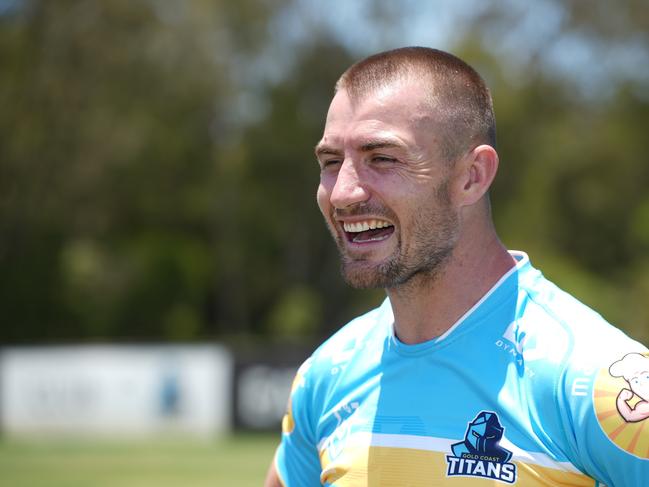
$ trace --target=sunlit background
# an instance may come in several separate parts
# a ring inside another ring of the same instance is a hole
[[[220,0],[0,0],[0,439],[0,475],[15,485],[259,485],[272,453],[293,370],[320,340],[382,299],[382,291],[351,291],[338,276],[338,257],[314,202],[319,173],[313,154],[337,77],[353,61],[380,50],[407,45],[423,45],[449,50],[474,65],[490,85],[495,101],[501,169],[491,196],[497,227],[508,248],[525,250],[546,275],[641,342],[649,342],[649,9],[643,0],[571,2],[560,1]]]

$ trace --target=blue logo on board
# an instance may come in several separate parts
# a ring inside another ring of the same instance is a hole
[[[482,410],[468,425],[464,440],[451,445],[452,455],[446,455],[447,467],[447,476],[479,477],[492,479],[512,484],[516,481],[517,473],[516,465],[508,462],[512,456],[512,452],[500,446],[499,443],[503,436],[504,430],[496,413]]]

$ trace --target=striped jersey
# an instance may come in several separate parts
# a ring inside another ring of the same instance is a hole
[[[545,279],[523,252],[512,252],[518,264],[500,279],[486,295],[440,338],[410,346],[399,341],[394,332],[392,310],[388,298],[381,306],[347,324],[321,345],[297,372],[282,427],[282,440],[275,456],[275,467],[285,487],[332,486],[487,486],[491,485],[649,487],[649,351],[606,322],[602,317]]]

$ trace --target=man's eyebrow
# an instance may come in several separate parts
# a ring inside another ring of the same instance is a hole
[[[375,140],[373,141],[369,141],[360,145],[359,150],[362,152],[367,152],[379,149],[392,148],[403,148],[403,145],[396,142],[391,141],[387,140]]]
[[[316,156],[324,155],[328,154],[329,155],[342,155],[342,151],[330,146],[320,143],[318,143],[315,148],[315,152]]]
[[[379,149],[392,148],[403,148],[403,145],[394,141],[382,139],[372,140],[362,143],[358,148],[359,151],[364,152],[368,152]],[[335,148],[331,146],[319,143],[315,148],[315,152],[316,156],[325,155],[334,155],[338,156],[343,154],[343,151]]]

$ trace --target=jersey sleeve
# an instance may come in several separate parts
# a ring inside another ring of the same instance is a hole
[[[627,487],[647,485],[649,477],[649,351],[643,346],[627,338],[620,335],[607,337],[607,343],[593,346],[590,350],[577,351],[564,375],[561,387],[564,400],[564,429],[569,432],[571,453],[577,465],[587,474],[599,481],[599,485],[611,487]]]
[[[285,416],[282,422],[282,439],[275,457],[275,466],[281,481],[285,487],[300,487],[321,486],[320,477],[321,469],[315,434],[315,424],[312,420],[314,413],[312,409],[310,376],[309,371],[311,367],[312,359],[308,359],[299,369],[293,382]]]

